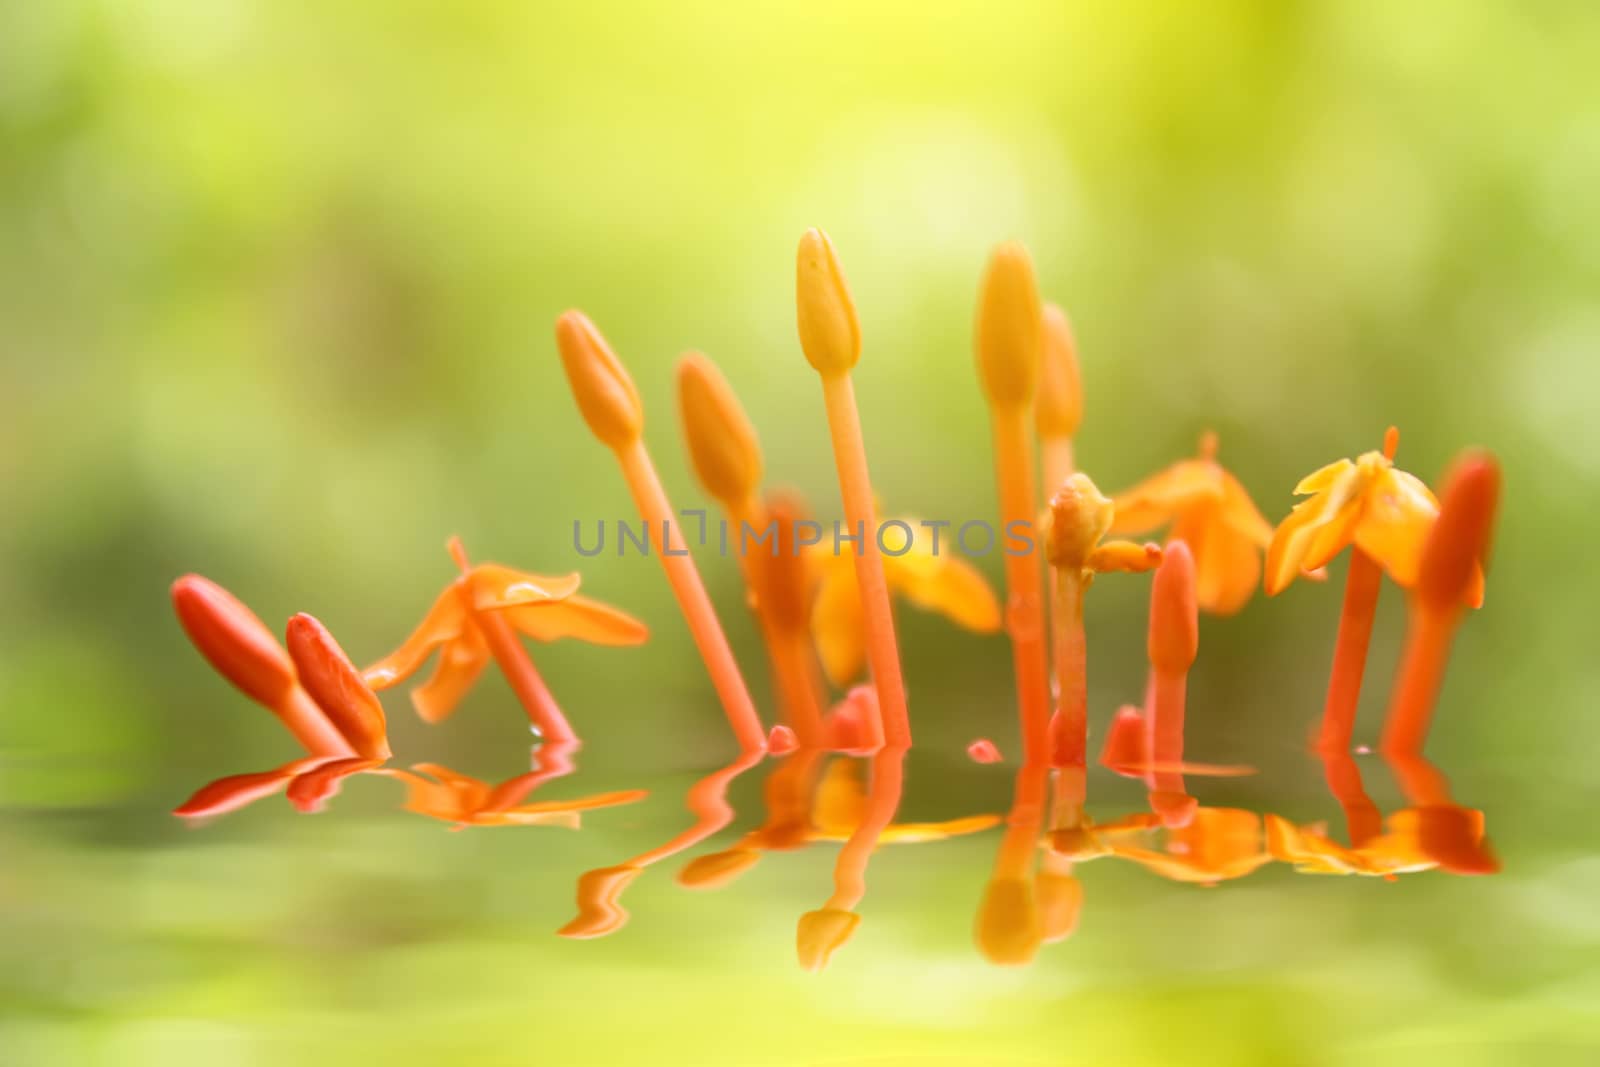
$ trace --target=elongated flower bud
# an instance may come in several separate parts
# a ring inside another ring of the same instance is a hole
[[[756,432],[729,384],[713,362],[700,352],[687,353],[676,368],[680,414],[695,472],[708,493],[725,504],[738,505],[756,494],[763,472],[762,456]]]
[[[295,670],[290,658],[263,621],[223,588],[200,575],[190,574],[176,580],[170,590],[178,620],[194,645],[216,671],[251,699],[275,711],[295,684]]]
[[[557,318],[556,337],[564,368],[581,413],[593,433],[610,448],[617,450],[632,444],[642,433],[643,413],[640,398],[632,379],[601,333],[584,314],[571,309]]]
[[[801,237],[797,257],[797,317],[799,337],[804,354],[813,367],[825,376],[847,373],[859,359],[861,347],[860,330],[853,299],[830,240],[822,230],[812,228]]]
[[[376,695],[364,682],[359,671],[320,621],[302,612],[290,618],[287,629],[287,647],[304,688],[357,753],[368,759],[386,759],[390,756],[383,709]]]
[[[1415,594],[1433,609],[1446,612],[1468,602],[1479,564],[1486,561],[1491,542],[1500,484],[1500,471],[1497,461],[1486,453],[1472,452],[1457,460],[1447,475],[1440,499],[1439,514],[1424,545]]]
[[[1054,303],[1044,307],[1042,319],[1042,352],[1035,406],[1037,433],[1044,438],[1069,438],[1075,435],[1082,421],[1083,409],[1082,387],[1075,341],[1069,322],[1063,310]]]
[[[1198,647],[1198,614],[1195,565],[1187,542],[1176,540],[1167,545],[1153,579],[1147,645],[1150,662],[1160,674],[1168,676],[1186,674],[1196,658]]]
[[[1044,546],[1047,557],[1053,566],[1068,570],[1081,571],[1086,567],[1089,556],[1111,525],[1114,515],[1113,503],[1100,492],[1088,475],[1078,472],[1067,479],[1050,500],[1044,531]]]
[[[991,880],[986,887],[980,906],[975,927],[975,940],[980,950],[989,961],[996,964],[1014,966],[1025,964],[1032,960],[1044,936],[1036,898],[1030,882],[1018,877],[999,877]]]
[[[860,915],[843,909],[829,907],[805,913],[799,921],[797,932],[797,952],[800,965],[807,972],[818,973],[826,967],[832,955],[853,936],[860,924]]]
[[[1032,403],[1038,377],[1041,353],[1041,306],[1032,262],[1025,247],[1014,241],[999,245],[992,254],[982,282],[977,319],[976,346],[980,379],[991,405],[1008,408]]]

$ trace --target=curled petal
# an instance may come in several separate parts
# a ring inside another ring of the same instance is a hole
[[[1360,549],[1379,563],[1396,584],[1409,589],[1415,584],[1424,544],[1438,514],[1437,500],[1426,485],[1409,473],[1389,467],[1376,477],[1366,496],[1366,506],[1355,531],[1355,542]]]
[[[437,665],[428,680],[410,692],[412,703],[420,718],[429,723],[439,723],[452,714],[477,680],[490,658],[487,644],[477,626],[470,623],[460,636],[443,646]]]
[[[293,761],[271,771],[240,774],[218,779],[203,786],[172,812],[178,817],[193,820],[205,819],[233,812],[280,791],[295,775],[325,762],[325,757],[315,757]]]
[[[1259,548],[1252,540],[1226,521],[1220,509],[1213,509],[1199,520],[1198,531],[1174,526],[1173,537],[1195,537],[1196,597],[1201,609],[1211,614],[1232,615],[1242,609],[1254,593],[1260,580],[1262,563]]]
[[[581,579],[577,573],[560,576],[546,576],[520,571],[497,563],[484,563],[473,568],[468,577],[473,609],[477,611],[491,610],[526,604],[543,604],[568,598],[580,587]]]
[[[1112,498],[1115,512],[1109,533],[1124,535],[1137,534],[1165,524],[1181,513],[1208,501],[1220,500],[1224,492],[1222,468],[1212,460],[1190,459],[1180,461]]]
[[[467,615],[456,586],[452,584],[437,598],[420,624],[393,653],[367,668],[363,673],[363,679],[375,690],[389,688],[415,673],[436,648],[461,636]]]
[[[1333,465],[1338,468],[1336,476],[1329,475],[1326,489],[1309,499],[1298,504],[1275,530],[1267,552],[1266,571],[1266,592],[1271,596],[1283,590],[1304,571],[1323,566],[1343,545],[1337,543],[1330,553],[1323,533],[1329,526],[1336,523],[1351,531],[1360,515],[1360,491],[1364,480],[1361,471],[1349,460]],[[1322,540],[1317,554],[1323,558],[1313,559],[1313,546]],[[1312,476],[1320,478],[1325,472]]]
[[[606,646],[628,646],[641,644],[649,637],[648,627],[640,620],[614,607],[581,595],[574,595],[562,600],[548,603],[522,605],[505,609],[500,613],[516,630],[535,640],[546,642],[569,638]]]

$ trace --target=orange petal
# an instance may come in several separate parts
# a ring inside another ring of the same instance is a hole
[[[880,843],[887,844],[899,843],[910,844],[941,840],[956,836],[962,836],[982,832],[1000,824],[1002,817],[994,814],[963,817],[939,822],[922,822],[895,824],[885,828],[879,838]]]
[[[1219,510],[1222,520],[1237,533],[1245,538],[1259,550],[1265,550],[1272,540],[1273,528],[1260,511],[1238,479],[1226,470],[1221,470],[1222,493]]]
[[[546,576],[520,571],[497,563],[485,563],[472,568],[468,580],[474,610],[480,611],[500,609],[518,605],[541,604],[561,601],[571,596],[579,587],[582,578],[576,573],[559,576]]]
[[[435,669],[428,680],[410,692],[412,703],[420,718],[429,723],[441,722],[455,711],[461,701],[477,680],[491,656],[486,642],[476,624],[469,624],[459,637],[444,645]]]
[[[1256,543],[1226,521],[1220,509],[1212,509],[1205,519],[1199,543],[1195,548],[1196,578],[1196,596],[1200,608],[1208,613],[1225,616],[1235,614],[1244,607],[1254,593],[1261,578],[1261,555]],[[1174,536],[1180,532],[1175,526]]]
[[[384,713],[378,698],[325,627],[311,615],[300,613],[290,619],[287,630],[287,648],[298,672],[302,686],[360,756],[385,760],[391,755],[386,736]]]
[[[435,649],[461,635],[466,615],[456,584],[452,583],[435,601],[420,624],[393,653],[367,668],[362,676],[371,689],[380,690],[393,686],[416,672]]]
[[[344,778],[371,770],[382,765],[382,760],[355,758],[347,758],[328,761],[297,775],[287,789],[287,799],[302,813],[314,813],[322,810],[328,800],[336,795]]]
[[[629,646],[641,644],[648,638],[649,628],[638,619],[614,607],[581,595],[574,595],[560,601],[507,608],[500,613],[516,630],[535,640],[546,642],[569,638],[605,646]]]
[[[1322,566],[1347,543],[1360,516],[1361,504],[1360,492],[1366,480],[1362,470],[1348,460],[1342,460],[1311,477],[1321,484],[1325,481],[1329,488],[1298,504],[1276,529],[1268,548],[1266,586],[1267,595],[1276,595],[1304,571]],[[1331,525],[1337,530],[1332,536],[1326,532]]]
[[[811,819],[818,832],[825,835],[849,835],[858,827],[864,815],[866,802],[865,792],[858,778],[856,764],[851,758],[836,758],[830,762],[814,794]]]
[[[481,779],[455,771],[443,765],[429,762],[413,763],[413,770],[431,776],[447,789],[461,808],[474,811],[485,806],[493,792],[493,787]]]
[[[681,887],[692,889],[717,889],[729,884],[756,863],[761,857],[760,850],[747,848],[736,848],[695,858],[680,871],[676,880]]]
[[[1137,534],[1167,523],[1180,513],[1205,502],[1219,499],[1223,496],[1222,470],[1215,462],[1197,459],[1181,460],[1113,498],[1115,513],[1109,533],[1124,535]]]
[[[1076,929],[1083,905],[1083,888],[1079,879],[1070,874],[1041,871],[1037,876],[1035,889],[1044,943],[1054,943],[1067,939]]]

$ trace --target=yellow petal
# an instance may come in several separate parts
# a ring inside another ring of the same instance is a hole
[[[1268,548],[1266,567],[1266,592],[1273,596],[1286,587],[1306,570],[1312,570],[1324,563],[1310,562],[1312,547],[1324,530],[1344,513],[1347,522],[1353,523],[1359,516],[1359,494],[1363,481],[1362,472],[1348,460],[1342,460],[1308,478],[1328,487],[1297,505],[1275,530]]]
[[[424,684],[412,690],[410,695],[414,707],[420,718],[429,723],[438,723],[452,714],[475,683],[489,660],[488,647],[476,625],[470,625],[458,638],[444,645],[434,672]]]
[[[606,646],[631,646],[643,643],[648,637],[648,628],[643,622],[614,607],[581,595],[574,595],[560,601],[511,607],[500,613],[516,630],[535,640],[546,642],[569,638]]]
[[[1393,582],[1405,588],[1411,588],[1416,582],[1424,543],[1438,516],[1438,503],[1432,492],[1418,479],[1406,472],[1391,468],[1379,473],[1367,491],[1364,510],[1355,532],[1355,542],[1360,549],[1379,563]]]
[[[497,563],[485,563],[472,568],[468,578],[474,610],[480,611],[504,608],[516,605],[539,604],[562,600],[573,595],[582,581],[577,573],[560,576],[546,576],[520,571]]]
[[[892,590],[919,608],[940,613],[964,628],[981,633],[996,632],[1001,626],[1000,606],[995,594],[982,574],[975,567],[946,550],[933,555],[931,539],[917,535],[905,555],[884,557],[885,573]],[[891,543],[889,547],[898,548],[899,544]]]
[[[851,561],[847,556],[833,557],[824,569],[822,583],[812,607],[811,630],[818,654],[829,681],[837,687],[843,687],[860,675],[865,663],[865,627],[862,607]]]
[[[809,972],[818,973],[827,966],[832,954],[849,941],[860,924],[860,915],[842,909],[825,908],[803,914],[799,922],[797,932],[797,953],[801,967]]]
[[[978,833],[994,827],[1002,821],[998,814],[969,816],[940,822],[928,822],[895,824],[886,828],[879,838],[880,843],[919,843]]]
[[[452,583],[435,601],[420,624],[393,653],[365,669],[361,677],[375,691],[391,687],[416,672],[436,648],[459,637],[462,632],[465,611],[456,585]]]
[[[1206,501],[1220,499],[1223,493],[1222,470],[1213,460],[1189,459],[1174,464],[1113,498],[1115,512],[1109,533],[1123,535],[1137,534],[1170,522],[1176,515]]]
[[[1308,495],[1325,492],[1332,488],[1341,477],[1356,466],[1350,459],[1344,458],[1327,465],[1302,479],[1293,490],[1294,495]]]

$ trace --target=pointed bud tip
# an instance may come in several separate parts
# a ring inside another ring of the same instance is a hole
[[[977,320],[976,345],[980,379],[990,404],[997,407],[1012,407],[1032,403],[1039,375],[1042,333],[1042,311],[1032,259],[1020,242],[1005,242],[992,252],[981,285]]]
[[[764,470],[757,433],[723,374],[709,358],[698,352],[688,352],[679,362],[676,375],[680,415],[694,469],[705,490],[724,504],[741,504],[756,494]]]
[[[1083,409],[1082,385],[1075,340],[1069,321],[1063,309],[1051,303],[1045,307],[1042,318],[1043,338],[1040,372],[1035,400],[1036,425],[1039,436],[1049,438],[1069,438],[1075,435],[1082,421]]]
[[[1187,542],[1176,540],[1166,546],[1161,564],[1156,570],[1153,580],[1147,645],[1149,658],[1158,671],[1168,674],[1186,673],[1194,662],[1198,649],[1198,615],[1195,564]]]
[[[642,432],[643,412],[638,392],[629,374],[598,329],[582,312],[574,309],[563,313],[557,320],[556,337],[561,360],[581,413],[593,433],[610,448],[620,449],[635,442]]]
[[[218,673],[251,699],[275,710],[295,684],[295,671],[290,657],[262,621],[227,590],[198,574],[185,574],[171,585],[171,597],[178,621],[196,648]]]
[[[806,358],[817,371],[826,377],[846,373],[859,361],[861,343],[859,325],[852,295],[830,240],[821,229],[812,228],[801,237],[797,254],[797,320],[800,343]]]

